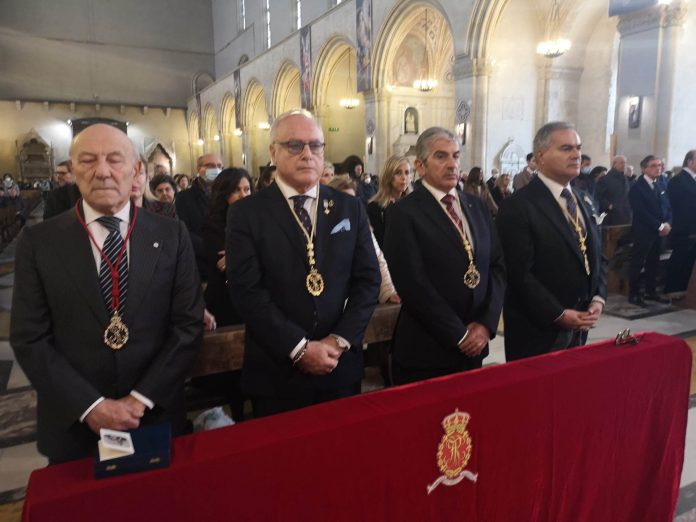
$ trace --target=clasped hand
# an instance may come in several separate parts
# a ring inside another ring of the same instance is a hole
[[[101,428],[116,430],[125,430],[138,428],[145,411],[145,405],[132,396],[128,395],[118,400],[110,399],[106,399],[93,408],[91,412],[86,416],[85,421],[92,431],[99,434]]]
[[[464,354],[470,357],[478,356],[487,344],[490,338],[490,333],[486,326],[479,323],[473,322],[467,325],[467,335],[459,346],[459,350]]]
[[[596,324],[600,317],[603,307],[601,303],[594,301],[588,306],[587,311],[581,311],[570,309],[565,309],[563,315],[556,321],[558,325],[567,330],[579,330],[586,331],[596,326]]]
[[[297,365],[303,372],[313,375],[325,375],[329,374],[335,369],[338,364],[338,360],[344,351],[339,347],[335,338],[330,335],[320,340],[308,342],[307,351]]]

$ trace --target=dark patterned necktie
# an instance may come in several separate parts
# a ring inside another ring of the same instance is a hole
[[[102,253],[111,263],[115,267],[118,260],[119,253],[124,243],[120,230],[120,219],[112,216],[104,216],[97,219],[100,224],[110,231],[102,248]],[[102,257],[99,274],[99,282],[101,290],[108,312],[113,314],[112,301],[112,281],[110,269],[105,259]],[[127,252],[124,251],[120,264],[117,268],[119,276],[119,313],[123,313],[128,283],[128,265]]]
[[[290,197],[293,201],[294,206],[294,210],[300,221],[307,232],[311,237],[312,231],[312,224],[311,219],[304,205],[305,201],[311,196],[301,195],[297,195]]]
[[[586,232],[585,228],[581,219],[578,209],[577,204],[571,192],[566,188],[561,191],[561,195],[566,201],[566,206],[569,214],[572,219],[576,221],[582,232],[583,237],[585,236]],[[573,227],[574,232],[576,227]]]
[[[450,194],[446,194],[441,200],[445,205],[448,213],[458,228],[460,232],[463,232],[463,227],[461,219],[456,211],[454,207],[455,197]]]

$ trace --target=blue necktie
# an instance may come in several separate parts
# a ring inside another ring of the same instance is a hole
[[[115,268],[117,261],[118,255],[124,243],[120,230],[120,219],[112,216],[104,216],[97,219],[100,224],[110,231],[102,248],[102,253],[111,263]],[[103,298],[110,315],[114,312],[112,305],[112,284],[111,273],[108,264],[102,257],[99,274],[99,282]],[[124,251],[120,264],[117,268],[119,276],[119,313],[123,314],[128,283],[128,265],[127,252]]]
[[[587,233],[580,217],[580,214],[578,210],[577,204],[570,191],[565,187],[561,192],[561,196],[566,200],[566,204],[568,212],[572,219],[576,220],[582,232],[583,236]],[[574,226],[573,228],[574,232],[575,230]]]
[[[312,223],[309,214],[304,206],[305,201],[309,198],[309,196],[303,195],[296,195],[291,197],[293,201],[294,206],[294,210],[298,217],[300,221],[306,230],[311,237],[312,231]]]

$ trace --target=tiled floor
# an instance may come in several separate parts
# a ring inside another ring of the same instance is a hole
[[[20,430],[27,416],[21,417],[29,393],[27,379],[14,360],[8,341],[12,288],[14,277],[12,272],[14,251],[12,244],[0,252],[0,274],[5,274],[0,277],[0,385],[7,381],[6,389],[0,388],[0,411],[0,433],[0,439],[10,437],[17,445],[4,447],[0,441],[0,522],[20,521],[22,492],[31,471],[46,465],[46,459],[37,453],[34,442],[26,442],[26,434]],[[606,315],[602,317],[597,327],[590,332],[589,343],[612,338],[622,329],[631,328],[632,332],[655,331],[686,338],[696,355],[696,310],[677,309],[671,312],[647,318],[632,320]],[[681,522],[696,521],[696,400],[692,400],[693,407],[689,410],[689,417],[684,465],[681,483],[680,498],[675,520]],[[491,343],[491,354],[485,364],[504,363],[503,336],[499,336]],[[365,390],[379,388],[381,381],[379,371],[371,369],[366,374]],[[696,393],[696,370],[693,371],[691,394]],[[6,404],[12,404],[3,408],[3,396]]]

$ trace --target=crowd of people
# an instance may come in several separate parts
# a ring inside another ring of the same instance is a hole
[[[245,169],[224,166],[217,154],[199,156],[193,180],[157,169],[149,179],[146,162],[121,130],[97,123],[74,137],[69,160],[56,168],[56,188],[46,197],[45,222],[26,229],[18,241],[10,339],[18,361],[38,392],[39,448],[54,463],[92,454],[100,428],[128,429],[169,419],[176,434],[184,432],[183,387],[204,331],[231,324],[245,324],[245,349],[242,373],[213,383],[234,390],[228,396],[250,399],[256,418],[360,393],[363,370],[363,336],[377,303],[402,303],[390,349],[392,382],[399,384],[481,367],[503,314],[507,361],[582,345],[602,314],[607,298],[607,260],[602,253],[602,225],[633,223],[632,303],[664,298],[657,293],[655,257],[662,237],[672,237],[675,288],[686,288],[676,275],[690,273],[696,249],[696,150],[687,153],[682,172],[666,183],[661,160],[649,154],[641,163],[642,175],[632,182],[624,175],[625,158],[617,157],[608,173],[581,153],[581,139],[572,123],[550,122],[538,130],[524,170],[514,176],[494,170],[487,181],[480,166],[462,176],[459,139],[446,128],[430,127],[418,136],[413,163],[403,156],[390,156],[377,177],[366,172],[361,158],[352,155],[338,165],[325,162],[323,130],[310,113],[298,109],[277,117],[270,130],[269,162],[256,183]]]

